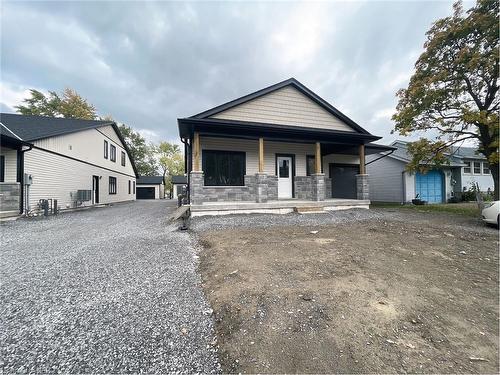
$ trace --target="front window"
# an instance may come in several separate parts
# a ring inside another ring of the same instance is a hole
[[[133,181],[133,194],[136,194],[136,183],[137,182]]]
[[[485,162],[483,162],[483,174],[490,174],[489,164]]]
[[[464,164],[465,164],[464,171],[465,174],[470,174],[471,172],[471,162],[469,161],[465,161]]]
[[[110,160],[114,162],[116,162],[116,147],[114,145],[110,145]]]
[[[479,162],[475,162],[473,163],[474,167],[474,174],[481,174],[481,163]]]
[[[126,156],[125,152],[122,151],[121,154],[121,165],[124,166],[126,165]]]
[[[131,194],[131,182],[132,181],[128,180],[128,194]]]
[[[246,172],[246,154],[243,152],[225,151],[203,150],[202,155],[202,164],[204,175],[204,182],[205,186],[244,186],[244,176]]]
[[[104,158],[107,159],[108,159],[108,143],[105,139],[104,141]]]
[[[117,193],[117,181],[116,177],[109,177],[109,194],[113,195]]]

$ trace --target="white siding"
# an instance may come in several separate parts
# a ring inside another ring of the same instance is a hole
[[[494,190],[494,183],[493,178],[491,174],[483,174],[483,165],[484,161],[468,159],[471,163],[471,173],[464,174],[464,167],[461,168],[461,185],[462,183],[461,189],[465,188],[467,190],[471,188],[472,183],[477,183],[481,191],[486,191],[489,189]],[[473,174],[474,169],[473,165],[473,161],[481,163],[481,174]]]
[[[212,118],[266,123],[318,128],[347,131],[354,131],[351,127],[327,111],[301,92],[294,88],[288,86],[224,111],[212,116]]]
[[[125,150],[123,146],[119,141],[113,128],[110,126],[95,129],[91,129],[65,135],[48,138],[33,142],[35,146],[94,164],[103,167],[131,175],[135,175],[127,154],[125,166],[121,166],[121,152]],[[116,148],[116,162],[110,161],[110,152],[108,151],[108,159],[104,159],[104,143],[105,139],[108,143],[108,150],[113,144]],[[115,134],[115,136],[110,139],[100,132],[105,131],[109,134]],[[117,142],[112,141],[116,138]]]
[[[29,198],[31,209],[36,208],[39,199],[46,199],[50,198],[58,200],[58,204],[63,208],[70,207],[74,207],[76,190],[92,190],[92,175],[101,176],[99,184],[100,193],[99,196],[99,203],[109,203],[130,200],[135,200],[135,195],[132,188],[131,194],[128,194],[128,181],[135,181],[135,178],[94,166],[41,150],[34,149],[25,153],[25,173],[31,174],[33,178],[33,183],[29,189],[30,200]],[[117,194],[109,194],[109,176],[117,177]],[[84,202],[85,206],[91,205],[92,202]]]
[[[5,147],[1,147],[0,154],[5,157],[5,171],[4,182],[12,183],[17,181],[17,150]]]
[[[25,153],[25,173],[33,175],[33,184],[30,188],[30,208],[35,208],[39,199],[58,199],[58,203],[62,208],[69,207],[74,207],[76,190],[92,190],[92,175],[100,176],[99,189],[99,204],[109,203],[136,199],[132,189],[128,195],[128,181],[135,182],[135,175],[130,160],[125,151],[126,159],[125,166],[121,166],[121,152],[125,150],[111,126],[96,129],[90,129],[75,133],[38,140],[34,142],[35,148]],[[108,151],[108,159],[104,159],[104,140],[108,141],[108,147],[112,144],[116,146],[116,161],[112,162]],[[109,176],[117,178],[117,194],[109,194]],[[83,205],[91,205],[92,201],[83,203]],[[47,151],[56,152],[60,156]],[[103,135],[103,129],[107,136]]]
[[[416,186],[415,175],[416,174],[405,171],[404,173],[405,195],[405,201],[406,203],[410,202],[415,198],[416,194]]]

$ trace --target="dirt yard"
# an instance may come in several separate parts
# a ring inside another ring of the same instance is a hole
[[[355,222],[323,225],[281,226],[208,230],[198,233],[204,248],[200,254],[200,266],[205,292],[214,310],[220,357],[224,372],[239,373],[498,373],[499,326],[498,245],[498,231],[470,219],[441,214],[380,210],[381,216]]]

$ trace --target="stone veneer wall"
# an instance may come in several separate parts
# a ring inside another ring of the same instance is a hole
[[[368,179],[369,175],[367,174],[358,174],[356,176],[357,198],[359,200],[368,200],[369,198],[369,184]]]
[[[313,174],[311,175],[312,185],[312,194],[311,199],[315,201],[323,201],[325,198],[325,175],[323,174]]]
[[[0,211],[19,211],[20,207],[20,183],[0,183]]]
[[[204,186],[204,181],[203,172],[191,172],[190,179],[190,199],[193,204],[201,204],[205,202],[249,201],[257,201],[257,179],[256,175],[244,175],[244,182],[245,186]],[[259,186],[264,187],[261,198],[261,201],[273,200],[277,199],[278,193],[278,180],[276,176],[269,176],[262,173],[259,177]]]
[[[331,199],[332,197],[332,179],[330,178],[326,178],[325,176],[325,199]]]
[[[295,176],[294,179],[294,189],[295,197],[298,199],[311,199],[312,195],[312,180],[311,176]]]

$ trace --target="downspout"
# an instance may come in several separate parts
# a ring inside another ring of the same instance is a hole
[[[20,185],[20,203],[19,208],[20,214],[24,214],[25,204],[25,200],[24,196],[25,192],[24,177],[24,153],[33,149],[31,144],[27,144],[29,148],[24,150],[22,149],[23,145],[21,145],[21,149],[19,150],[18,151],[18,173],[17,180],[19,181]]]

